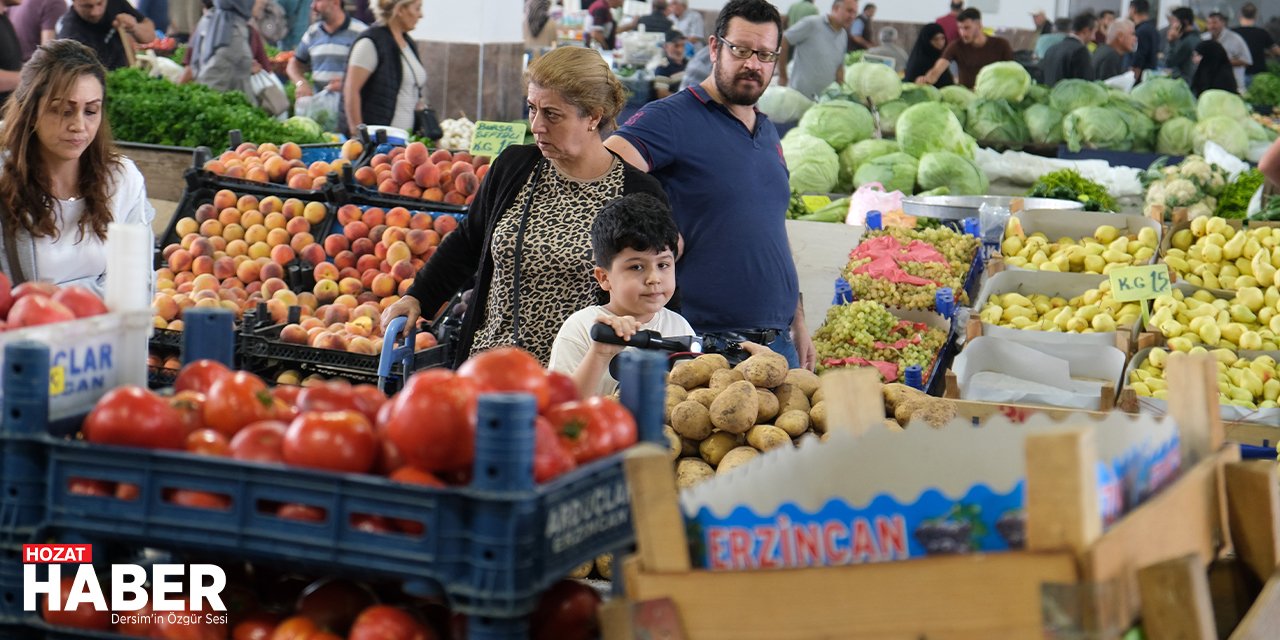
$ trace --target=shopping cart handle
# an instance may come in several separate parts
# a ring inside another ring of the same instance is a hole
[[[398,342],[407,322],[407,317],[400,316],[392,319],[387,326],[378,365],[379,387],[385,391],[387,382],[391,375],[394,364],[398,362],[402,365],[401,372],[405,379],[412,373],[415,341],[416,335],[416,327],[411,326],[402,343]]]
[[[1246,460],[1253,459],[1260,459],[1273,460],[1277,459],[1277,447],[1272,447],[1260,446],[1241,444],[1240,447],[1241,457]]]

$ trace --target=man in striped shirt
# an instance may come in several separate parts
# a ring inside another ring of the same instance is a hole
[[[297,96],[311,96],[315,91],[327,88],[332,91],[341,91],[348,55],[355,40],[368,26],[364,23],[347,15],[340,0],[313,0],[311,7],[319,19],[306,31],[287,66],[287,75],[295,83]],[[309,68],[312,74],[311,83],[307,83],[304,74]]]

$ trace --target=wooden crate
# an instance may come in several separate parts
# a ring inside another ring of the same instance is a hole
[[[1093,432],[1080,428],[1030,436],[1027,442],[1027,547],[1026,551],[931,558],[876,564],[750,572],[715,572],[692,568],[669,457],[657,447],[637,451],[626,460],[637,532],[638,553],[621,563],[627,598],[612,602],[601,611],[607,640],[635,639],[632,603],[668,599],[679,613],[680,636],[691,640],[821,638],[981,639],[1046,637],[1043,594],[1060,593],[1076,599],[1083,612],[1075,619],[1087,629],[1121,632],[1138,618],[1141,583],[1177,572],[1139,574],[1141,570],[1171,559],[1186,558],[1184,565],[1200,571],[1232,545],[1254,572],[1269,576],[1277,566],[1277,487],[1274,466],[1241,465],[1237,447],[1224,445],[1210,358],[1194,358],[1171,371],[1171,385],[1178,390],[1169,412],[1178,417],[1184,449],[1184,471],[1178,479],[1103,532],[1097,493]],[[1264,512],[1228,518],[1228,503]],[[1256,614],[1263,621],[1240,626],[1276,633],[1267,616]],[[970,414],[999,412],[1000,405],[981,406],[968,402]],[[1258,605],[1267,613],[1277,593]],[[1177,614],[1153,607],[1148,613]]]

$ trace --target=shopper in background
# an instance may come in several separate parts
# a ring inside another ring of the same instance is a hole
[[[69,11],[60,19],[57,29],[57,37],[76,40],[92,48],[109,71],[129,64],[119,31],[129,34],[136,43],[143,44],[152,42],[155,37],[155,26],[125,0],[74,0]]]
[[[678,90],[687,65],[686,50],[686,38],[678,31],[672,30],[667,33],[664,45],[665,62],[654,70],[655,77],[663,77],[672,79],[670,83],[654,81],[654,94],[657,99],[665,98]]]
[[[1259,169],[1269,183],[1280,185],[1280,138],[1270,145],[1258,165]],[[1280,197],[1280,195],[1274,195],[1270,197]]]
[[[10,94],[18,84],[19,74],[23,61],[19,39],[10,20],[10,14],[20,0],[4,0],[0,5],[0,107],[8,100]]]
[[[697,48],[701,48],[705,42],[706,35],[703,15],[698,11],[689,9],[687,0],[669,0],[669,9],[674,29],[684,34],[688,42]]]
[[[1052,23],[1047,17],[1046,13],[1042,10],[1037,10],[1031,14],[1034,27],[1033,31],[1040,35],[1046,35],[1054,32]]]
[[[1210,39],[1201,41],[1196,47],[1194,57],[1196,68],[1190,84],[1193,94],[1198,97],[1205,91],[1211,89],[1218,89],[1231,92],[1236,92],[1240,89],[1236,82],[1235,75],[1232,71],[1232,62],[1224,47],[1217,41]]]
[[[1007,40],[993,36],[988,36],[983,32],[981,12],[975,8],[970,7],[961,12],[958,21],[960,32],[960,39],[947,45],[941,56],[930,71],[914,80],[918,84],[934,84],[953,60],[959,69],[959,83],[972,89],[979,71],[988,64],[1003,61],[1011,61],[1013,57],[1012,49]]]
[[[307,31],[285,69],[289,79],[295,83],[296,95],[300,97],[311,96],[315,91],[326,89],[340,93],[345,74],[347,60],[356,38],[368,28],[366,24],[347,15],[340,0],[312,0],[312,8],[318,19]],[[311,83],[306,82],[305,74],[309,69],[311,73]]]
[[[82,285],[103,296],[108,262],[105,245],[109,222],[141,224],[150,232],[154,211],[146,199],[143,177],[132,162],[114,153],[108,122],[103,115],[106,71],[91,48],[65,38],[39,47],[21,71],[20,80],[4,110],[3,168],[0,172],[0,223],[5,241],[0,256],[0,268],[14,284],[40,280],[62,285]]]
[[[66,0],[22,0],[8,9],[8,18],[12,25],[20,44],[22,61],[29,59],[38,45],[52,41],[56,36],[57,23],[68,8]]]
[[[192,37],[192,45],[188,48],[189,72],[183,76],[220,91],[242,91],[251,102],[255,100],[250,81],[251,75],[259,70],[266,59],[264,48],[261,52],[261,58],[255,58],[253,42],[254,31],[250,23],[253,11],[254,0],[214,0],[213,8],[201,21]]]
[[[942,26],[936,23],[930,23],[922,26],[906,64],[904,75],[904,82],[916,82],[920,77],[925,77],[941,58],[942,52],[946,47],[946,36]],[[944,69],[932,84],[936,87],[940,88],[954,84],[954,80],[949,69]]]
[[[894,27],[887,26],[880,29],[878,38],[880,44],[867,50],[868,54],[886,57],[894,60],[894,68],[897,72],[906,68],[908,54],[901,46],[897,44],[898,32]]]
[[[530,61],[544,54],[556,45],[558,26],[558,22],[551,16],[551,0],[525,0],[525,18],[523,26],[526,53],[530,56]]]
[[[283,10],[287,23],[287,31],[279,44],[282,49],[290,50],[295,48],[312,23],[311,10],[311,0],[275,0]]]
[[[958,16],[964,8],[963,0],[950,0],[950,12],[938,18],[934,21],[942,27],[946,40],[947,44],[957,41],[959,37]]]
[[[1128,64],[1133,70],[1136,77],[1140,81],[1144,70],[1156,68],[1158,53],[1160,47],[1159,36],[1155,25],[1155,21],[1150,18],[1150,6],[1148,0],[1130,0],[1128,17],[1135,25],[1134,31],[1137,40],[1134,51],[1129,57]]]
[[[339,116],[339,127],[354,135],[359,124],[386,125],[408,131],[414,130],[416,112],[424,107],[423,90],[428,76],[412,39],[407,35],[422,17],[422,0],[377,0],[376,9],[378,17],[376,24],[362,32],[352,46],[344,79],[342,107]]]
[[[650,0],[651,10],[650,14],[634,19],[629,23],[618,28],[618,33],[636,30],[643,26],[646,33],[660,33],[665,35],[673,29],[673,21],[667,16],[668,6],[666,0]]]
[[[1110,26],[1117,18],[1117,13],[1112,10],[1108,9],[1100,12],[1098,16],[1098,24],[1093,43],[1098,46],[1105,44]]]
[[[1209,14],[1207,22],[1207,32],[1204,37],[1218,42],[1226,52],[1238,90],[1243,91],[1245,87],[1245,69],[1254,62],[1248,45],[1243,37],[1226,27],[1226,17],[1220,12],[1215,11]]]
[[[814,0],[795,0],[788,8],[785,18],[784,26],[789,27],[797,23],[801,20],[807,17],[821,14]]]
[[[844,78],[844,59],[848,44],[848,29],[857,14],[857,0],[834,0],[829,14],[808,16],[786,29],[783,35],[781,55],[776,65],[781,85],[790,87],[812,99],[821,93],[833,82],[842,83]],[[791,73],[787,71],[788,58],[794,62]]]
[[[1099,45],[1092,56],[1094,78],[1098,80],[1105,80],[1120,75],[1130,69],[1124,65],[1124,57],[1133,52],[1137,42],[1134,24],[1129,19],[1118,19],[1113,21],[1108,31],[1106,44]]]
[[[622,0],[594,0],[587,9],[591,24],[590,29],[585,32],[586,44],[595,45],[607,50],[612,50],[616,48],[616,37],[618,26],[614,18],[613,11],[623,5]]]
[[[1179,7],[1172,10],[1170,14],[1170,23],[1167,36],[1169,43],[1168,49],[1164,60],[1164,65],[1169,71],[1171,77],[1185,80],[1189,82],[1194,72],[1194,63],[1192,59],[1196,45],[1202,40],[1201,35],[1196,26],[1194,15],[1190,9],[1183,7]]]
[[[712,71],[712,66],[709,47],[702,47],[696,51],[692,57],[688,59],[680,85],[681,91],[700,84],[710,76]]]
[[[666,190],[685,244],[676,269],[681,288],[681,313],[700,333],[732,331],[786,356],[792,366],[814,367],[816,353],[805,325],[796,272],[784,224],[791,191],[777,129],[755,106],[773,77],[782,45],[782,17],[768,0],[730,0],[721,11],[709,44],[713,73],[698,86],[645,106],[605,143],[628,162],[655,175]]]
[[[873,26],[873,19],[876,12],[876,4],[868,3],[860,14],[856,15],[848,29],[849,34],[848,51],[870,49],[876,43],[872,40]]]
[[[1070,31],[1063,40],[1049,49],[1040,65],[1046,86],[1053,87],[1061,80],[1070,79],[1079,79],[1092,81],[1094,77],[1092,61],[1087,45],[1092,42],[1097,23],[1096,17],[1090,12],[1086,11],[1076,16],[1073,20]]]
[[[407,316],[412,325],[425,310],[432,315],[474,274],[476,287],[464,318],[456,360],[459,364],[474,352],[516,343],[547,364],[556,333],[571,314],[595,303],[599,288],[592,274],[591,225],[605,203],[630,193],[648,193],[666,202],[660,183],[607,150],[601,140],[602,132],[610,130],[627,99],[624,88],[598,53],[582,47],[560,47],[537,59],[526,73],[530,127],[537,144],[510,146],[496,158],[459,229],[448,236],[416,276],[408,294],[387,308],[382,317],[384,327],[394,317]]]
[[[203,14],[203,0],[169,0],[170,20],[166,34],[184,43],[188,42]]]
[[[1243,5],[1240,10],[1240,26],[1233,30],[1245,40],[1251,55],[1252,64],[1245,69],[1246,86],[1252,83],[1252,76],[1267,71],[1267,56],[1280,56],[1280,47],[1272,37],[1268,31],[1257,26],[1257,7],[1251,2]]]

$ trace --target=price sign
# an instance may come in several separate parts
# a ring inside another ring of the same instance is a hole
[[[1168,267],[1163,264],[1155,264],[1114,269],[1109,273],[1112,295],[1117,301],[1124,302],[1153,299],[1160,295],[1169,293],[1172,288]]]
[[[520,123],[479,121],[475,123],[470,152],[474,156],[486,156],[494,159],[505,148],[514,144],[522,144],[525,137],[525,125]]]
[[[56,396],[60,395],[66,391],[66,374],[65,367],[61,366],[54,366],[50,368],[49,396]]]
[[[806,196],[802,196],[802,200],[809,212],[815,212],[831,203],[831,199],[827,196],[823,195],[808,195]]]

